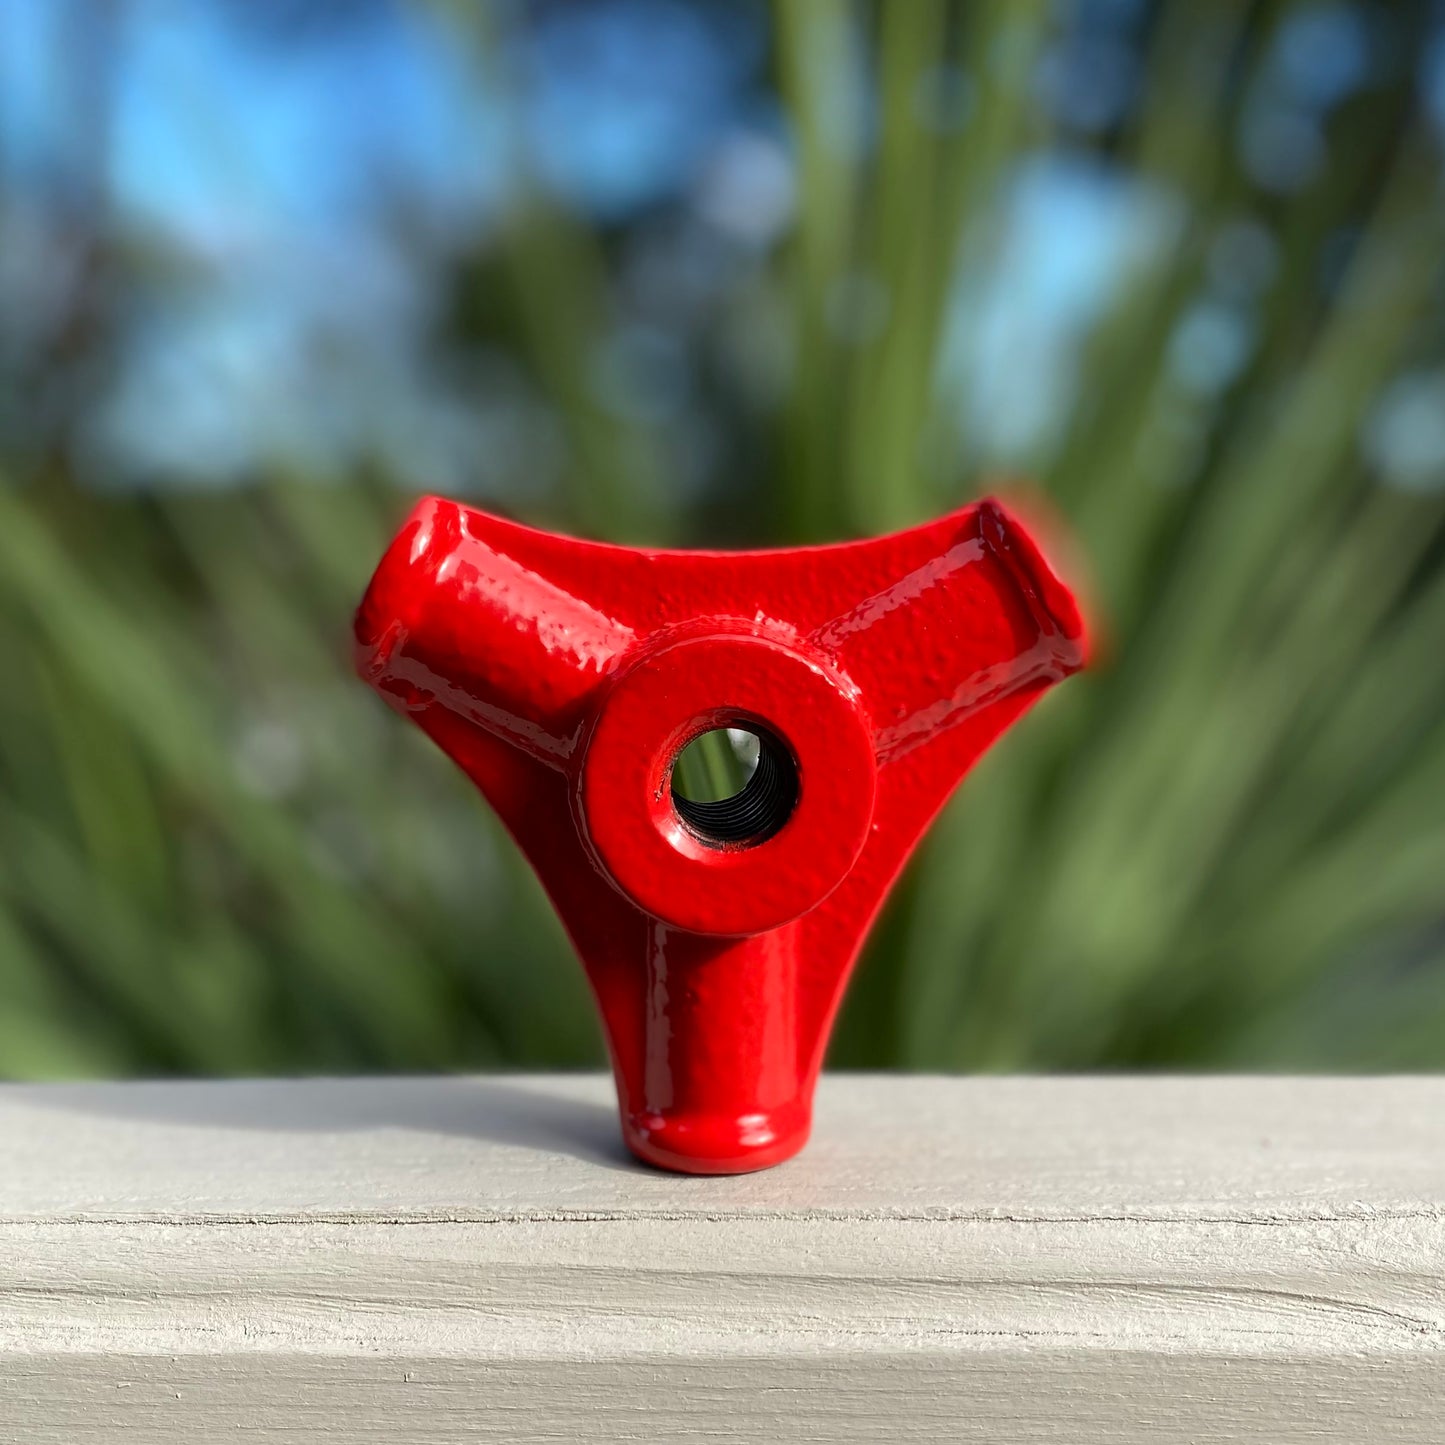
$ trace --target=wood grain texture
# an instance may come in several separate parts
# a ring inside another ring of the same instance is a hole
[[[824,1080],[814,1143],[802,1158],[765,1174],[712,1180],[674,1177],[636,1168],[619,1152],[608,1082],[596,1077],[0,1087],[0,1442],[29,1445],[422,1442],[645,1440],[1092,1442],[1445,1442],[1445,1080],[952,1080],[855,1076]]]

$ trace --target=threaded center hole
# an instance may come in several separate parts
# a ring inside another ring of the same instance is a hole
[[[712,729],[693,739],[679,754],[673,766],[671,785],[673,804],[678,815],[701,842],[718,847],[755,845],[778,833],[791,814],[798,799],[797,769],[787,748],[769,732],[752,724]]]

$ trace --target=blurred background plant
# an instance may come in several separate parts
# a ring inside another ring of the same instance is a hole
[[[440,490],[547,525],[634,543],[728,546],[844,537],[912,523],[1023,474],[1051,493],[1090,558],[1110,639],[1102,665],[1049,699],[974,774],[918,858],[872,940],[837,1037],[834,1064],[976,1069],[1145,1066],[1432,1067],[1445,1060],[1445,8],[1406,0],[1045,0],[508,3],[373,0],[0,0],[0,878],[0,1074],[16,1075],[584,1065],[601,1059],[580,975],[532,878],[459,774],[349,676],[348,615],[389,532],[419,490]]]

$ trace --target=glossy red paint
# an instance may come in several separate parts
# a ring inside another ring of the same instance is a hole
[[[781,1162],[807,1142],[814,1085],[846,978],[885,893],[935,813],[984,749],[1047,688],[1085,663],[1084,625],[1075,601],[1020,524],[992,500],[894,536],[827,547],[734,554],[640,551],[558,537],[431,497],[419,503],[384,556],[356,617],[359,672],[396,708],[414,719],[479,786],[527,855],[563,919],[594,989],[616,1076],[624,1138],[636,1155],[659,1166],[698,1173],[745,1172]],[[760,842],[721,845],[692,829],[674,807],[669,781],[675,756],[698,733],[729,724],[760,726],[776,740],[796,798],[783,826]]]

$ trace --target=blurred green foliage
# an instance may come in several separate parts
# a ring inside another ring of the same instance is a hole
[[[832,1062],[937,1069],[1182,1066],[1375,1068],[1445,1065],[1445,498],[1384,483],[1359,441],[1387,387],[1442,363],[1442,157],[1410,84],[1364,86],[1328,118],[1329,164],[1289,195],[1261,193],[1237,157],[1241,115],[1288,5],[1182,0],[1150,12],[1138,105],[1081,145],[1182,199],[1169,240],[1141,257],[1089,333],[1078,395],[1036,476],[1075,528],[1108,633],[1098,667],[1055,693],[984,762],[943,816],[878,926],[844,1012]],[[350,676],[349,613],[408,498],[409,478],[375,460],[323,475],[276,468],[232,489],[95,490],[57,447],[13,454],[0,508],[0,1074],[169,1073],[595,1065],[602,1057],[580,974],[533,878],[459,774]],[[455,344],[500,347],[516,358],[556,418],[564,453],[557,487],[510,503],[532,521],[630,542],[723,543],[838,538],[909,524],[996,485],[941,382],[949,307],[997,260],[999,192],[1022,158],[1062,142],[1033,81],[1060,14],[1038,0],[850,6],[841,0],[779,0],[769,25],[771,62],[798,161],[793,227],[757,261],[738,306],[776,302],[791,357],[781,401],[734,417],[746,466],[720,491],[677,488],[648,419],[599,403],[587,362],[618,317],[617,237],[536,189],[458,263],[448,283]],[[1244,213],[1263,217],[1279,248],[1248,356],[1221,387],[1189,388],[1172,364],[1182,321],[1209,286],[1221,232]],[[967,125],[925,124],[918,84],[944,57],[967,88]],[[871,144],[852,154],[832,134],[841,89],[871,96]],[[839,328],[836,315],[862,276],[887,305],[877,324]],[[94,262],[115,286],[145,260],[100,239]],[[1429,7],[1400,7],[1398,44],[1424,46]],[[505,72],[505,50],[474,30],[479,63]]]

